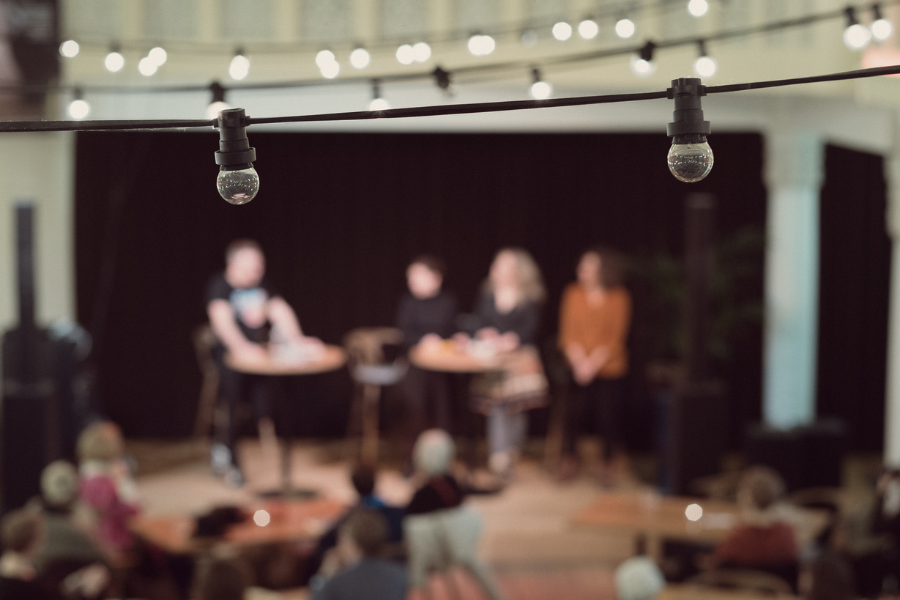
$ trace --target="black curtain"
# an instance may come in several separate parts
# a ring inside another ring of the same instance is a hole
[[[334,344],[353,326],[392,324],[408,260],[422,251],[443,256],[450,267],[445,285],[457,293],[463,307],[470,307],[497,248],[517,244],[531,251],[542,269],[549,292],[541,335],[547,340],[555,333],[560,290],[574,278],[574,266],[582,249],[597,242],[612,245],[638,260],[657,253],[682,254],[684,196],[706,190],[718,195],[717,232],[723,238],[747,227],[764,228],[765,216],[761,138],[754,134],[724,134],[711,137],[717,163],[708,179],[692,186],[677,182],[666,170],[665,157],[670,141],[663,135],[587,134],[293,134],[252,132],[251,141],[259,153],[260,195],[248,206],[228,206],[215,192],[216,133],[78,133],[76,187],[77,302],[79,319],[96,334],[97,364],[105,410],[132,436],[180,436],[191,431],[199,388],[199,374],[190,340],[191,329],[204,321],[204,289],[210,276],[223,268],[223,248],[235,237],[253,237],[264,245],[271,279],[295,308],[305,331]],[[732,430],[737,438],[744,421],[760,418],[761,327],[757,324],[733,352],[741,367],[730,370]],[[646,293],[634,288],[632,428],[635,444],[647,446],[652,438],[652,406],[642,379],[653,334],[644,318]],[[332,422],[329,433],[340,433],[347,399],[345,385],[339,397],[321,397],[322,420]],[[751,300],[761,301],[762,256],[759,252],[757,281],[742,293]]]
[[[891,248],[886,226],[886,192],[882,157],[827,145],[825,159],[825,180],[821,195],[821,234],[817,398],[819,415],[839,417],[848,424],[852,448],[868,450],[880,450],[883,442]]]

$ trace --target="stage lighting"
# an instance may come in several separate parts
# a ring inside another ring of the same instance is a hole
[[[570,24],[566,22],[557,22],[552,29],[552,33],[555,39],[561,41],[565,41],[569,39],[572,34],[572,28]]]
[[[578,28],[579,35],[584,39],[588,40],[593,39],[599,34],[599,25],[593,18],[587,18],[579,23]]]
[[[656,69],[656,65],[653,60],[655,45],[652,41],[648,41],[641,49],[638,54],[630,56],[630,67],[633,73],[641,77],[646,77],[654,73]]]
[[[67,112],[72,119],[79,120],[85,119],[90,113],[91,107],[83,98],[81,89],[76,88],[73,92],[73,98],[68,107]]]
[[[249,75],[250,60],[244,54],[243,49],[237,49],[229,67],[229,75],[235,80],[243,80]]]
[[[218,126],[220,133],[220,149],[215,154],[215,163],[221,166],[217,181],[217,189],[222,198],[231,204],[240,205],[250,202],[259,191],[259,177],[252,164],[256,159],[255,149],[249,146],[249,141],[246,134],[246,117],[244,109],[236,108],[222,111],[218,117]]]
[[[369,111],[381,111],[390,109],[391,107],[388,101],[383,98],[381,94],[380,81],[376,79],[372,81],[372,100],[369,105]]]
[[[115,45],[111,47],[110,51],[105,58],[104,63],[107,70],[114,73],[121,71],[125,64],[125,60],[123,56],[119,51],[119,47]]]
[[[869,44],[872,38],[872,33],[864,26],[860,24],[856,16],[854,8],[848,6],[845,10],[847,25],[843,35],[843,39],[845,44],[849,49],[857,51],[866,48]]]
[[[543,80],[539,69],[533,67],[532,74],[533,83],[530,89],[531,96],[538,100],[543,100],[549,98],[552,94],[553,89],[551,84]]]
[[[350,61],[352,66],[357,69],[364,69],[370,64],[371,58],[370,54],[364,47],[357,47],[350,53]]]
[[[148,56],[158,67],[166,63],[167,59],[167,53],[165,49],[159,46],[153,48],[149,51]]]
[[[80,50],[80,46],[76,41],[72,40],[67,40],[62,43],[59,48],[60,53],[63,57],[70,58],[77,56]]]
[[[670,98],[674,98],[675,106],[673,121],[667,125],[667,135],[673,138],[667,158],[669,170],[679,181],[691,183],[704,179],[712,169],[714,161],[713,153],[705,137],[710,133],[710,123],[704,120],[700,97],[707,93],[699,78],[680,78],[672,81],[672,87],[668,90]]]
[[[633,36],[636,30],[634,22],[627,18],[623,18],[616,23],[615,28],[615,33],[621,38],[626,39]]]
[[[699,57],[694,61],[693,68],[695,73],[698,77],[705,78],[709,78],[714,76],[717,70],[717,64],[716,60],[709,56],[706,49],[705,42],[701,41],[698,43]]]

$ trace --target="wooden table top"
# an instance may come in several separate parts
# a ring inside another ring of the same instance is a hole
[[[740,510],[736,503],[671,496],[662,496],[649,492],[637,493],[609,493],[599,496],[593,503],[574,514],[570,520],[573,525],[581,527],[620,531],[672,539],[715,543],[723,539],[735,525],[739,524]],[[785,520],[794,527],[800,546],[810,541],[827,525],[828,516],[825,511],[791,508],[785,511]],[[702,510],[702,515],[695,521],[690,520],[686,513],[688,506],[697,504]]]
[[[346,353],[341,347],[334,345],[324,345],[320,353],[306,357],[301,357],[290,359],[270,355],[266,360],[258,361],[254,360],[248,361],[240,359],[229,353],[225,355],[225,363],[231,369],[241,373],[262,375],[281,376],[309,375],[333,371],[343,367],[346,362]]]
[[[189,515],[139,516],[132,520],[131,529],[137,535],[173,554],[194,554],[204,552],[213,546],[226,545],[240,548],[288,542],[315,541],[347,510],[345,505],[329,498],[303,501],[292,501],[274,500],[249,507],[246,511],[247,519],[243,522],[229,527],[224,536],[215,538],[193,538],[196,525],[195,517]],[[254,514],[261,509],[268,513],[269,520],[266,524],[265,515],[260,515],[260,525],[254,521]]]
[[[454,373],[480,373],[499,369],[501,365],[501,359],[498,355],[486,356],[474,354],[461,348],[452,340],[443,340],[439,343],[417,345],[410,349],[409,354],[410,362],[417,367],[427,370]]]
[[[798,596],[782,594],[775,595],[752,591],[732,589],[703,587],[687,584],[668,584],[656,600],[801,600]]]

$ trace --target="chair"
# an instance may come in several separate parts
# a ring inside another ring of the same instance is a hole
[[[704,587],[738,589],[773,595],[782,594],[791,595],[793,591],[791,584],[784,579],[770,572],[752,569],[742,569],[720,568],[701,573],[687,580],[688,584]]]
[[[489,600],[500,600],[504,598],[486,564],[479,558],[477,550],[483,527],[483,520],[480,514],[467,507],[458,507],[425,514],[407,516],[404,522],[404,534],[408,551],[408,568],[411,588],[421,590],[424,598],[431,598],[428,582],[429,574],[436,572],[446,574],[449,589],[452,597],[460,598],[450,571],[457,566],[467,570]]]
[[[373,465],[377,463],[379,439],[379,403],[382,387],[396,384],[405,376],[408,366],[404,359],[398,358],[388,364],[385,358],[384,347],[388,345],[399,345],[402,341],[402,332],[396,328],[378,327],[353,329],[344,338],[344,345],[348,354],[348,365],[351,376],[361,389],[361,394],[354,394],[354,398],[349,429],[353,432],[355,423],[361,423],[362,436],[360,455],[363,462]]]
[[[194,431],[195,438],[205,438],[212,426],[219,386],[219,373],[212,357],[212,350],[218,341],[209,324],[205,324],[193,329],[192,339],[197,359],[202,375],[202,381]]]

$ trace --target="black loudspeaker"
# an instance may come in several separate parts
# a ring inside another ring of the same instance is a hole
[[[844,423],[835,419],[825,419],[809,425],[786,430],[773,429],[761,424],[753,425],[748,429],[745,447],[748,463],[767,466],[777,471],[784,479],[788,491],[817,487],[839,487],[841,483],[841,470],[847,432]]]

